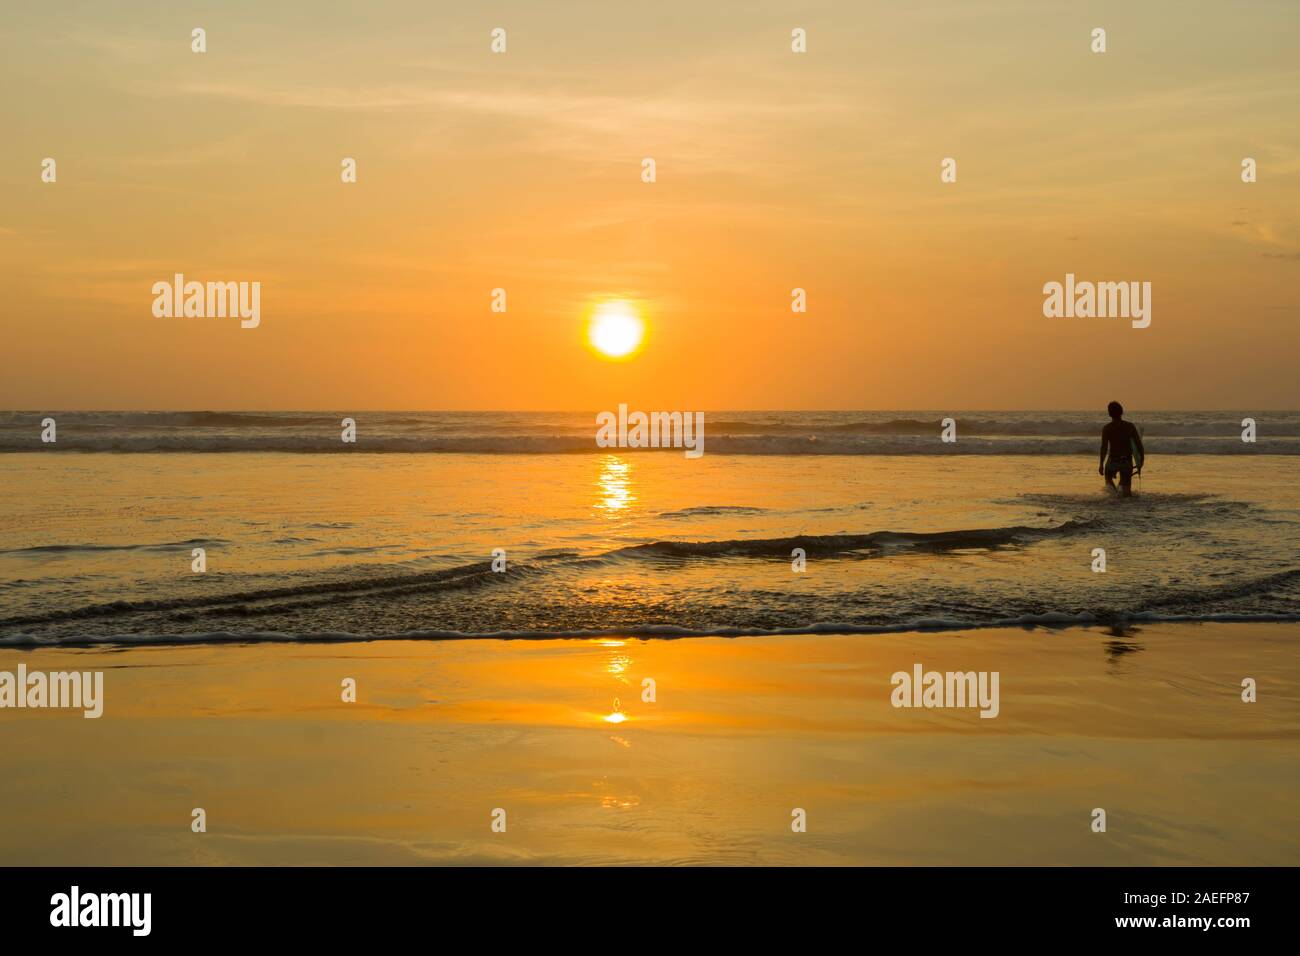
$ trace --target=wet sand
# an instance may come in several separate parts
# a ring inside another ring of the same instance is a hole
[[[1163,624],[1130,629],[984,630],[952,633],[682,640],[406,641],[338,644],[3,650],[0,670],[104,670],[105,714],[96,721],[72,711],[0,710],[0,865],[555,863],[1300,865],[1300,672],[1297,624]],[[890,675],[919,661],[926,670],[999,671],[1000,714],[983,720],[975,709],[895,709]],[[1244,677],[1258,681],[1258,703],[1241,702]],[[191,832],[191,809],[207,810],[207,833]],[[357,680],[357,703],[341,701],[341,680]],[[1092,809],[1107,811],[1107,833],[1092,833]],[[791,832],[793,809],[807,811],[807,833]],[[495,808],[506,810],[506,833],[491,831]],[[655,680],[656,702],[642,702],[643,679]]]

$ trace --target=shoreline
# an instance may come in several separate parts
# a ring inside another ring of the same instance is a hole
[[[285,645],[336,645],[411,642],[467,642],[490,641],[520,642],[579,641],[615,638],[650,641],[670,641],[713,638],[722,639],[800,637],[859,637],[877,635],[939,635],[965,632],[1014,631],[1058,633],[1076,630],[1122,630],[1163,625],[1202,625],[1225,624],[1259,625],[1300,623],[1300,612],[1271,614],[1156,615],[1142,612],[1118,619],[1048,612],[985,623],[933,621],[901,624],[861,625],[832,622],[785,628],[685,628],[673,625],[564,630],[513,630],[477,633],[426,629],[375,635],[327,631],[298,633],[222,631],[164,635],[146,634],[86,635],[82,637],[44,639],[38,635],[0,635],[0,650],[115,649],[276,644]]]

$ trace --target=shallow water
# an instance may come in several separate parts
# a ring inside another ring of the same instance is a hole
[[[114,636],[135,640],[404,634],[681,633],[952,628],[1006,623],[1198,619],[1293,619],[1300,614],[1300,466],[1292,456],[1158,455],[1154,450],[1137,499],[1107,497],[1090,455],[958,456],[712,455],[689,461],[679,453],[522,454],[14,453],[0,456],[0,642],[13,644],[94,640]],[[507,571],[493,574],[489,562],[495,549],[506,549]],[[206,549],[207,573],[191,571],[192,548]],[[791,569],[796,547],[807,553],[806,572]],[[1106,573],[1092,571],[1096,548],[1106,551]]]

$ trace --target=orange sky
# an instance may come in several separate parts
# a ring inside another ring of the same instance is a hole
[[[350,10],[304,2],[8,5],[0,15],[0,89],[5,131],[0,157],[0,408],[612,408],[1032,408],[1093,407],[1117,395],[1136,408],[1296,408],[1300,326],[1300,8],[1294,2],[994,3],[663,3],[650,4],[373,2]],[[1151,281],[1154,321],[1143,331],[1123,321],[1043,318],[1043,285],[1070,272],[1082,279]],[[245,331],[236,319],[155,319],[151,286],[178,271],[190,279],[262,282],[262,324]],[[585,347],[585,313],[605,295],[641,302],[649,331],[633,361],[605,362]],[[958,183],[939,183],[939,161],[957,158]],[[1092,27],[1108,29],[1108,53],[1089,52]],[[340,183],[341,158],[356,157],[359,182]],[[508,53],[491,54],[489,30],[508,30]],[[790,313],[791,288],[807,289],[808,313]],[[1259,161],[1259,182],[1240,182],[1242,157]],[[208,53],[190,53],[192,27],[207,29]],[[808,53],[790,52],[791,28],[808,30]],[[40,182],[42,158],[57,159],[58,183]],[[656,159],[658,182],[641,183],[641,158]],[[507,289],[508,313],[488,310],[495,287]]]

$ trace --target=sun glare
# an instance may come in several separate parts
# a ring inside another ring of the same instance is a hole
[[[644,332],[644,324],[632,305],[622,300],[602,304],[595,309],[591,318],[588,333],[590,343],[597,352],[609,358],[622,358],[632,355],[641,343]]]

